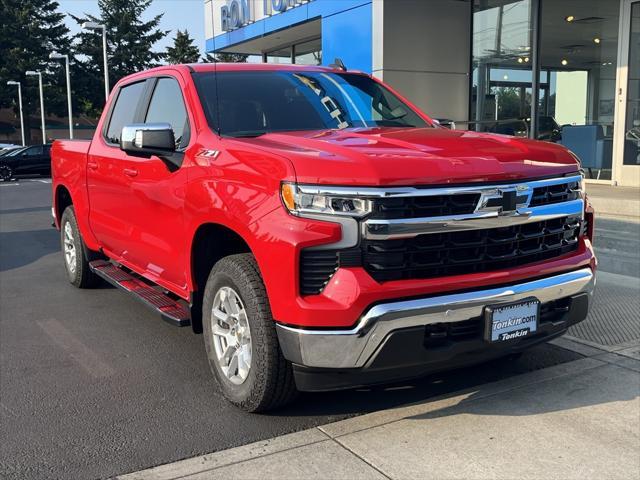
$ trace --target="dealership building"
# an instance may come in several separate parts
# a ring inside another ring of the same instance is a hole
[[[370,73],[392,85],[432,117],[453,121],[455,128],[500,133],[563,143],[580,157],[590,182],[640,187],[640,0],[205,0],[204,7],[206,30],[206,49],[208,53],[233,53],[249,55],[249,60],[286,64],[330,65],[339,57],[349,69]]]

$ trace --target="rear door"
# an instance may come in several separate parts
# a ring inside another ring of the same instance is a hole
[[[51,175],[51,145],[46,143],[43,147],[43,153],[40,158],[38,162],[37,169],[37,173],[44,175]]]
[[[110,106],[101,134],[96,136],[90,147],[87,164],[87,184],[90,208],[90,225],[95,236],[109,255],[116,260],[121,260],[131,243],[136,241],[131,226],[127,221],[127,210],[133,199],[132,193],[129,189],[130,178],[125,174],[125,162],[128,155],[119,148],[121,130],[126,125],[140,121],[143,99],[148,83],[143,80],[119,87]]]

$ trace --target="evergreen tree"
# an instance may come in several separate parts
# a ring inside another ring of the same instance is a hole
[[[200,55],[198,48],[193,44],[194,40],[189,35],[188,31],[186,30],[182,32],[178,30],[175,38],[173,47],[167,47],[166,51],[165,60],[170,64],[197,63]]]
[[[165,53],[153,51],[153,46],[170,32],[158,29],[163,14],[158,15],[146,22],[142,20],[144,13],[150,5],[152,0],[97,0],[100,13],[98,17],[87,14],[81,17],[72,16],[79,25],[89,20],[106,26],[109,78],[111,86],[125,76],[158,65]],[[101,86],[104,76],[102,69],[103,62],[102,37],[98,32],[87,32],[83,31],[75,36],[76,55],[78,55],[73,77],[74,88],[83,99],[81,108],[88,114],[98,114],[104,104],[104,95]]]
[[[244,63],[247,61],[248,55],[244,54],[232,53],[221,52],[213,54],[208,53],[203,56],[201,60],[204,63]]]
[[[43,75],[44,93],[46,97],[45,114],[55,113],[59,115],[66,115],[66,87],[64,73],[50,63],[49,52],[56,51],[65,54],[69,53],[70,43],[68,36],[69,31],[64,24],[64,15],[58,12],[58,3],[53,0],[0,0],[0,12],[2,24],[0,31],[0,107],[13,107],[17,118],[19,114],[16,87],[5,85],[8,80],[20,81],[22,85],[23,105],[26,141],[30,143],[30,130],[31,122],[30,115],[39,114],[39,93],[37,77],[26,77],[25,72],[29,70],[41,71]]]

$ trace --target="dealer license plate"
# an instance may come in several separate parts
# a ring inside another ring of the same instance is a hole
[[[485,339],[490,342],[499,342],[513,340],[525,337],[537,331],[538,324],[540,303],[536,298],[531,298],[519,302],[501,305],[487,306],[485,309],[485,318],[486,322],[485,333]]]

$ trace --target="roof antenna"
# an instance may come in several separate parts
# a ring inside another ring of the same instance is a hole
[[[343,71],[347,71],[347,69],[343,62],[340,58],[335,58],[334,63],[328,66],[331,68],[336,69],[338,69]]]

